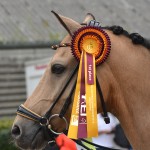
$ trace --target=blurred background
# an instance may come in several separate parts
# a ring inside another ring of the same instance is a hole
[[[50,47],[52,45],[59,42],[64,36],[67,32],[61,26],[51,12],[53,10],[63,15],[71,18],[81,23],[84,19],[85,15],[89,12],[93,14],[96,17],[97,21],[101,22],[102,26],[109,25],[119,25],[126,29],[127,31],[132,32],[137,32],[146,38],[150,38],[150,12],[149,14],[150,6],[150,0],[80,0],[42,0],[0,0],[0,149],[3,150],[16,149],[11,143],[10,133],[10,129],[14,118],[17,107],[26,100],[26,98],[30,95],[37,84],[46,67],[47,64],[52,56],[53,56],[54,52]]]

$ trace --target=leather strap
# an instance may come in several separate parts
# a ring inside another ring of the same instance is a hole
[[[48,124],[48,120],[45,118],[39,115],[32,111],[27,108],[26,108],[23,104],[19,106],[17,110],[17,114],[24,117],[34,121],[38,122],[42,125],[47,125]]]
[[[60,112],[59,117],[62,118],[65,114],[67,110],[67,109],[71,103],[72,98],[71,100],[71,98],[75,89],[76,85],[76,80],[75,82],[68,97],[67,98]]]
[[[103,111],[103,117],[106,124],[109,124],[110,122],[110,117],[109,119],[106,107],[103,96],[100,84],[97,77],[96,78],[96,84],[100,98],[101,103]]]
[[[74,70],[73,70],[65,84],[65,85],[58,96],[55,100],[54,102],[48,111],[46,112],[45,117],[45,118],[49,118],[51,114],[51,112],[54,107],[59,100],[62,95],[71,81],[77,70],[78,70],[79,64],[77,64]]]

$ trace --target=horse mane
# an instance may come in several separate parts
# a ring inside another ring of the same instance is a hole
[[[101,28],[106,29],[111,31],[116,35],[124,35],[132,40],[132,43],[138,45],[136,44],[142,45],[146,48],[150,50],[150,40],[143,37],[139,34],[137,33],[130,33],[122,28],[123,27],[119,26],[113,25],[115,26],[109,26],[103,27]]]
[[[132,43],[137,45],[137,44],[141,45],[150,50],[150,39],[147,39],[142,36],[138,33],[130,33],[124,29],[123,28],[123,27],[115,25],[111,26],[108,26],[102,27],[102,29],[106,29],[111,31],[116,35],[124,35],[132,40]],[[88,24],[82,23],[80,24],[82,25],[86,25]]]

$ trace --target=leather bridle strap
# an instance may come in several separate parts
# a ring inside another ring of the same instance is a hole
[[[110,123],[110,119],[108,115],[105,103],[103,95],[100,84],[97,77],[96,78],[96,87],[97,87],[100,98],[101,103],[103,111],[103,117],[106,124],[109,124]]]
[[[41,126],[42,125],[48,125],[48,119],[41,116],[27,108],[22,104],[18,107],[17,112],[17,114],[23,117],[27,118],[36,122],[39,122]]]
[[[67,98],[60,112],[59,116],[60,118],[64,117],[65,113],[66,113],[67,109],[71,103],[72,100],[72,96],[76,86],[76,80],[75,82],[68,97]]]
[[[77,71],[79,66],[79,64],[77,64],[74,70],[73,70],[65,84],[65,85],[58,96],[55,100],[54,102],[48,111],[46,112],[45,117],[45,118],[49,118],[51,114],[52,110],[56,104],[59,100],[62,95],[71,81],[73,77]]]

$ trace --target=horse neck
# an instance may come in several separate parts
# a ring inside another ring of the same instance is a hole
[[[133,45],[131,41],[127,38],[123,36],[119,37],[111,35],[110,34],[112,43],[112,50],[109,58],[107,62],[114,78],[115,85],[112,89],[111,107],[113,108],[109,109],[114,113],[119,120],[130,142],[136,150],[145,150],[149,149],[150,145],[149,139],[150,135],[149,131],[150,129],[150,120],[149,116],[150,110],[150,82],[149,78],[150,72],[150,53],[147,49],[142,46],[137,46]]]

